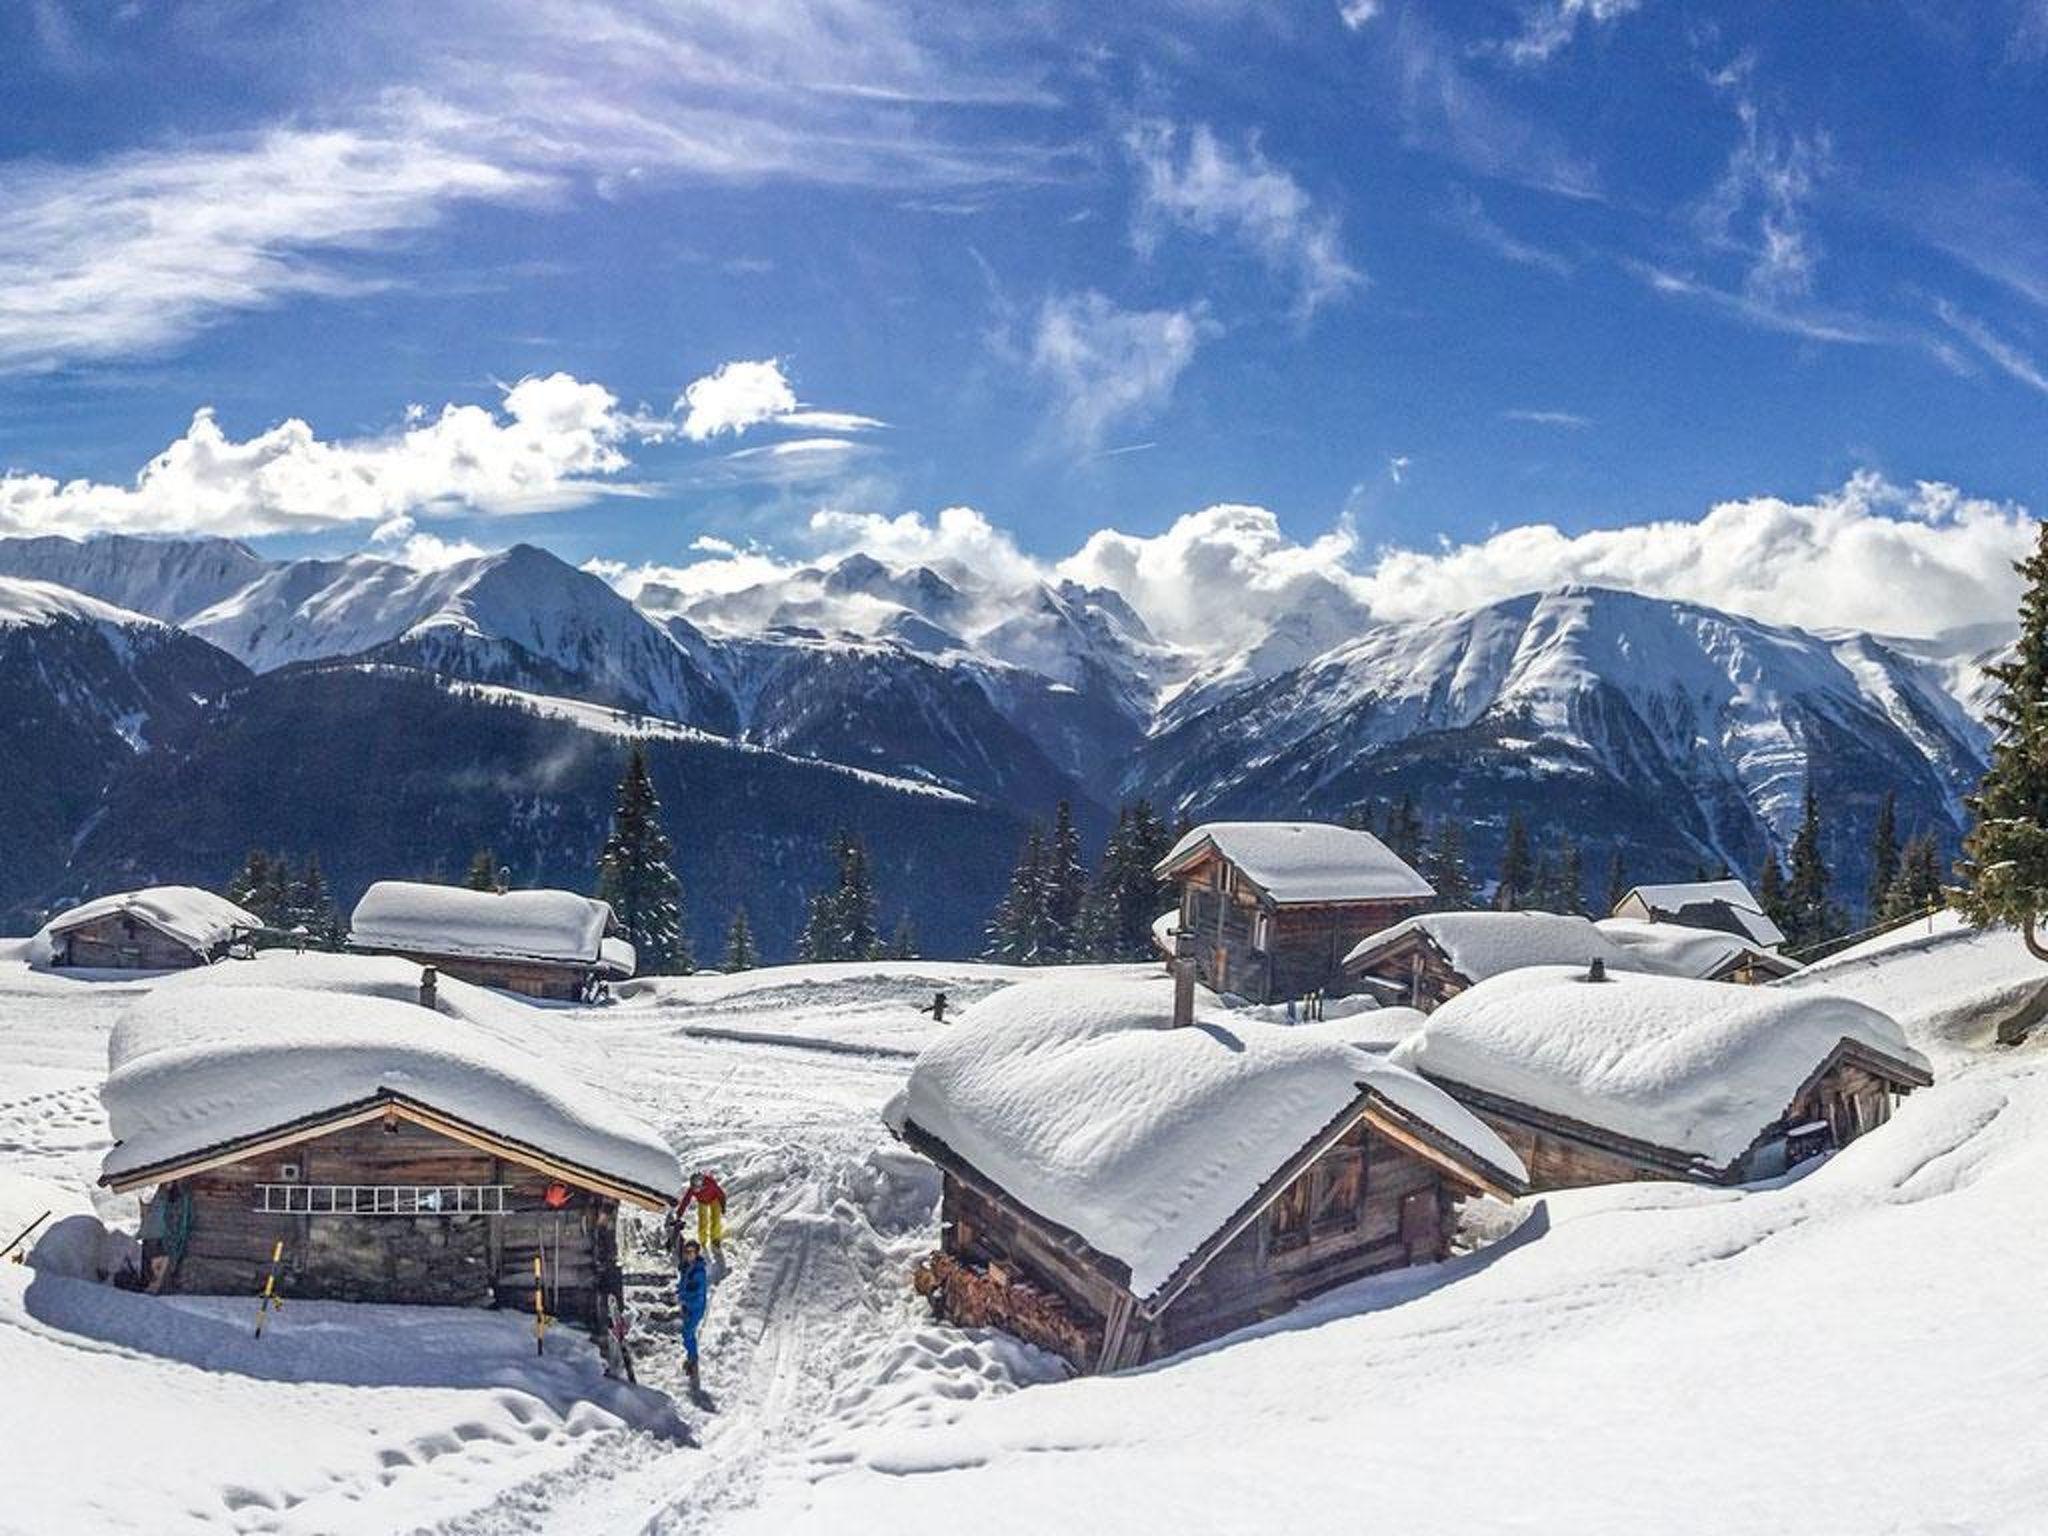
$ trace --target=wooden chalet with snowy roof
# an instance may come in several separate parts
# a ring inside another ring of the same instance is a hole
[[[1888,1016],[1848,997],[1817,991],[1738,986],[1666,976],[1542,966],[1481,982],[1440,1007],[1390,1058],[1440,1086],[1494,1130],[1521,1157],[1534,1190],[1642,1180],[1738,1183],[1775,1176],[1813,1156],[1842,1147],[1888,1122],[1897,1099],[1932,1082],[1929,1064]]]
[[[533,1309],[537,1275],[547,1315],[598,1327],[620,1282],[615,1229],[620,1204],[666,1210],[683,1181],[673,1152],[636,1116],[466,1021],[387,994],[418,974],[400,961],[349,961],[390,970],[370,977],[386,996],[276,985],[208,985],[203,974],[163,984],[129,1011],[113,1032],[103,1098],[115,1144],[104,1158],[100,1183],[153,1205],[175,1186],[190,1220],[164,1285],[168,1292],[254,1296],[263,1290],[277,1252],[276,1293],[287,1298]]]
[[[1676,924],[1691,928],[1716,930],[1736,935],[1763,950],[1774,953],[1785,941],[1785,935],[1762,910],[1760,902],[1741,880],[1729,878],[1707,881],[1642,885],[1631,888],[1614,906],[1611,917],[1647,922]]]
[[[206,965],[225,956],[232,945],[264,929],[261,918],[211,892],[188,886],[164,886],[102,896],[51,918],[32,941],[31,952],[41,963],[57,967],[170,970]]]
[[[603,901],[562,890],[479,891],[458,887],[395,880],[373,883],[356,907],[350,922],[349,947],[358,953],[400,955],[460,979],[549,1001],[590,1000],[603,984],[632,977],[637,964],[633,946],[621,937],[612,909]]]
[[[1444,1259],[1458,1201],[1480,1193],[1512,1199],[1524,1186],[1517,1156],[1478,1120],[1417,1076],[1347,1044],[1341,1027],[1270,1024],[1197,999],[1190,968],[1185,980],[1068,978],[1019,984],[975,1005],[919,1062],[886,1116],[899,1137],[943,1171],[943,1248],[921,1267],[917,1283],[942,1315],[965,1326],[998,1326],[1092,1371],[1134,1366],[1276,1314],[1320,1290],[1370,1273]]]
[[[1178,926],[1192,935],[1201,981],[1215,990],[1266,1003],[1345,989],[1343,958],[1358,941],[1416,911],[1435,895],[1428,882],[1375,836],[1363,831],[1315,822],[1212,822],[1195,827],[1180,839],[1154,872],[1179,887]]]
[[[1579,916],[1531,911],[1464,911],[1419,914],[1363,939],[1343,958],[1344,970],[1357,989],[1370,992],[1386,1003],[1430,1012],[1477,983],[1511,970],[1542,965],[1591,965],[1597,961],[1605,968],[1631,968],[1628,955],[1609,941],[1591,920]]]

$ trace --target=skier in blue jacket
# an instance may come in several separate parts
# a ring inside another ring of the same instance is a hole
[[[686,1367],[692,1391],[699,1388],[699,1364],[698,1331],[707,1309],[710,1284],[709,1271],[699,1243],[693,1239],[683,1242],[677,1290],[681,1311],[681,1332],[686,1355]]]

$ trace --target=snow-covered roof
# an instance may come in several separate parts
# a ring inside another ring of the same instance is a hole
[[[1435,892],[1428,882],[1373,834],[1324,822],[1207,822],[1188,831],[1157,866],[1156,874],[1167,877],[1211,848],[1280,904],[1429,898]]]
[[[1716,1169],[1731,1163],[1778,1116],[1837,1045],[1848,1039],[1925,1074],[1929,1065],[1888,1016],[1848,997],[1817,991],[1803,993],[1623,972],[1600,984],[1586,982],[1581,968],[1550,967],[1499,976],[1461,993],[1431,1015],[1424,1027],[1394,1051],[1392,1059],[1425,1074],[1699,1158]]]
[[[1700,908],[1719,908],[1727,919],[1738,924],[1742,932],[1754,942],[1769,949],[1784,944],[1785,934],[1763,913],[1759,901],[1742,881],[1731,878],[1707,881],[1640,885],[1632,888],[1616,906],[1614,916],[1624,916],[1632,903],[1640,905],[1645,916],[1661,920],[1684,919],[1690,909],[1696,916]]]
[[[637,968],[637,952],[631,943],[621,937],[609,936],[600,940],[599,957],[601,966],[610,974],[618,978],[631,977]]]
[[[561,890],[477,891],[460,887],[390,880],[374,883],[357,904],[350,922],[350,944],[357,948],[481,958],[524,959],[596,965],[602,957],[602,941],[613,922],[611,910],[603,901]]]
[[[264,926],[260,918],[222,897],[197,887],[163,886],[102,896],[50,918],[36,937],[32,952],[47,957],[52,937],[110,916],[128,916],[147,924],[195,951],[204,953],[227,941],[235,929],[253,930]]]
[[[951,1031],[921,1055],[890,1118],[933,1137],[1028,1208],[1130,1266],[1133,1294],[1150,1297],[1278,1171],[1370,1088],[1514,1184],[1527,1177],[1519,1160],[1495,1134],[1433,1085],[1352,1047],[1328,1029],[1293,1028],[1232,1013],[1201,993],[1194,1027],[1170,1027],[1172,984],[1166,977],[1097,974],[1023,982],[970,1007]]]
[[[665,1197],[683,1182],[675,1154],[640,1117],[475,1023],[389,997],[348,990],[253,984],[213,985],[211,970],[180,977],[156,987],[121,1018],[109,1039],[109,1075],[101,1091],[115,1144],[102,1163],[103,1180],[170,1164],[335,1110],[393,1093],[571,1166]]]
[[[1460,975],[1473,982],[1530,966],[1576,965],[1583,971],[1596,957],[1609,969],[1634,967],[1630,954],[1611,942],[1590,919],[1578,916],[1530,911],[1468,911],[1416,915],[1362,940],[1346,955],[1345,966],[1364,965],[1412,933],[1421,933],[1433,941]]]
[[[1628,954],[1630,968],[1658,974],[1707,979],[1744,957],[1770,974],[1798,969],[1796,964],[1741,936],[1721,930],[1697,928],[1682,923],[1628,918],[1605,918],[1595,924],[1605,938]]]

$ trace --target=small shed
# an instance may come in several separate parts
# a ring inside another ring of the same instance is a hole
[[[1391,1057],[1449,1092],[1502,1136],[1524,1161],[1535,1190],[1656,1178],[1728,1184],[1777,1175],[1808,1155],[1840,1147],[1887,1122],[1896,1099],[1933,1081],[1929,1065],[1891,1018],[1861,1003],[1825,992],[1749,987],[1623,972],[1592,981],[1583,967],[1524,970],[1477,984],[1440,1008]]]
[[[1608,970],[1640,968],[1631,953],[1614,944],[1591,920],[1580,916],[1530,911],[1473,911],[1420,914],[1361,940],[1343,959],[1344,970],[1356,985],[1390,1002],[1429,1012],[1479,982],[1512,970],[1545,965],[1575,965],[1583,969],[1598,961]]]
[[[1209,998],[1193,1002],[1177,1027],[1170,979],[1097,974],[1021,983],[977,1004],[919,1060],[887,1116],[897,1135],[943,1170],[943,1248],[920,1269],[920,1286],[943,1314],[966,1325],[995,1325],[1063,1355],[1081,1370],[1114,1370],[1178,1351],[1283,1310],[1312,1293],[1368,1273],[1444,1258],[1458,1199],[1483,1192],[1507,1199],[1522,1191],[1524,1172],[1514,1153],[1477,1119],[1417,1076],[1347,1044],[1344,1025],[1279,1025],[1228,1011]]]
[[[189,886],[163,886],[102,896],[50,918],[32,942],[31,953],[43,964],[60,967],[172,970],[208,964],[223,957],[236,939],[262,930],[262,919],[212,892]]]
[[[1358,941],[1417,910],[1435,896],[1428,882],[1373,834],[1317,822],[1211,822],[1195,827],[1180,839],[1154,872],[1179,887],[1179,926],[1192,934],[1201,980],[1210,987],[1261,1003],[1344,990],[1343,957]]]
[[[1783,945],[1786,936],[1762,910],[1757,898],[1741,880],[1730,878],[1708,881],[1639,885],[1629,890],[1615,906],[1610,916],[1647,922],[1677,923],[1692,928],[1717,930],[1739,936],[1763,950],[1774,951]]]
[[[256,1295],[281,1241],[280,1295],[337,1300],[532,1308],[537,1257],[549,1314],[596,1326],[620,1281],[615,1232],[619,1205],[665,1210],[683,1181],[674,1152],[636,1115],[467,1020],[390,997],[257,984],[219,987],[198,976],[165,983],[127,1012],[112,1033],[103,1098],[115,1144],[103,1160],[101,1184],[157,1200],[174,1180],[191,1199],[190,1239],[165,1288],[174,1292]]]
[[[1652,921],[1613,917],[1600,920],[1596,925],[1605,938],[1629,957],[1628,968],[1664,975],[1748,985],[1764,984],[1795,974],[1802,968],[1797,962],[1742,935],[1725,930],[1693,927],[1674,921]]]
[[[562,890],[479,891],[461,887],[392,880],[373,883],[358,903],[351,918],[349,948],[362,953],[401,955],[463,980],[543,999],[574,1001],[591,999],[603,983],[631,977],[637,965],[633,947],[621,937],[611,907],[597,899]]]

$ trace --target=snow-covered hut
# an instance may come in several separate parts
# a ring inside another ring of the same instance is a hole
[[[1616,904],[1610,916],[1647,922],[1675,923],[1694,928],[1712,929],[1737,935],[1765,950],[1776,951],[1785,941],[1785,935],[1762,910],[1759,901],[1741,880],[1729,878],[1707,881],[1642,885],[1631,888]]]
[[[1799,972],[1800,964],[1742,934],[1718,929],[1693,927],[1679,922],[1609,917],[1596,923],[1602,935],[1629,957],[1628,968],[1656,974],[1751,985],[1773,981]]]
[[[1478,984],[1442,1006],[1390,1058],[1442,1087],[1501,1135],[1525,1162],[1534,1189],[1647,1179],[1737,1182],[1776,1175],[1809,1155],[1841,1146],[1888,1121],[1895,1098],[1932,1082],[1929,1065],[1890,1017],[1842,995],[1617,972],[1595,981],[1583,966],[1520,970]]]
[[[1344,971],[1360,988],[1389,1001],[1429,1012],[1477,983],[1512,970],[1544,965],[1576,965],[1584,969],[1597,961],[1609,970],[1639,968],[1628,952],[1611,942],[1591,920],[1580,916],[1531,911],[1465,911],[1416,915],[1363,939],[1343,957]]]
[[[1170,979],[1095,975],[1021,983],[977,1004],[918,1061],[887,1116],[897,1135],[943,1170],[943,1248],[921,1271],[920,1286],[957,1322],[997,1325],[1062,1354],[1083,1370],[1119,1368],[1192,1346],[1361,1274],[1443,1258],[1455,1199],[1482,1192],[1507,1198],[1521,1191],[1525,1173],[1515,1153],[1473,1116],[1419,1076],[1351,1046],[1330,1028],[1262,1022],[1200,998],[1177,1023]]]
[[[349,948],[364,953],[401,955],[461,979],[544,999],[587,1000],[600,983],[631,977],[637,962],[632,945],[622,938],[610,906],[597,899],[562,890],[479,891],[461,887],[392,880],[373,883],[356,906],[350,922]]]
[[[238,934],[245,937],[263,928],[262,919],[212,892],[189,886],[163,886],[101,896],[51,918],[32,940],[31,954],[38,962],[52,966],[166,970],[206,965],[222,957]]]
[[[1262,1003],[1343,990],[1342,956],[1362,938],[1389,926],[1433,898],[1434,890],[1423,877],[1372,834],[1323,822],[1210,822],[1189,830],[1155,869],[1156,876],[1179,885],[1179,927],[1190,936],[1203,983]]]
[[[157,1200],[173,1180],[192,1198],[190,1239],[165,1288],[178,1292],[253,1295],[262,1289],[276,1242],[285,1244],[277,1285],[282,1296],[423,1304],[532,1307],[537,1256],[550,1315],[596,1324],[619,1281],[615,1220],[621,1202],[657,1211],[670,1204],[683,1179],[673,1151],[637,1116],[468,1019],[362,991],[251,984],[223,987],[204,972],[165,983],[132,1007],[114,1028],[102,1096],[115,1144],[103,1159],[101,1184]]]

